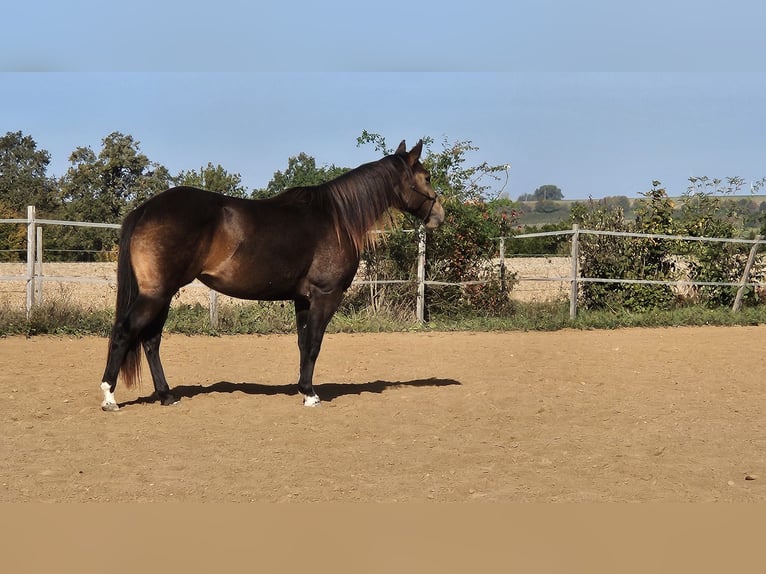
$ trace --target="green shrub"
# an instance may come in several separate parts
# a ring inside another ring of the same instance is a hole
[[[743,244],[703,241],[673,240],[654,238],[629,238],[581,234],[580,239],[580,270],[583,277],[596,278],[735,283],[742,277],[750,246]],[[571,212],[572,222],[580,224],[583,229],[683,236],[729,238],[741,236],[743,231],[737,223],[743,220],[732,210],[737,205],[731,202],[725,204],[708,190],[692,186],[677,207],[657,181],[651,190],[643,194],[644,198],[635,202],[635,221],[626,221],[620,207],[603,202],[573,205]],[[670,285],[608,283],[585,282],[582,287],[580,304],[588,310],[606,309],[614,311],[645,312],[656,309],[665,310],[696,304],[715,308],[732,304],[737,288],[725,286],[696,286],[681,298]],[[755,293],[751,289],[747,294],[746,303],[756,303]]]
[[[640,238],[582,234],[580,238],[580,272],[583,277],[594,278],[670,281],[677,280],[675,260],[671,255],[672,245],[665,239]],[[572,209],[573,222],[588,230],[657,234],[672,234],[672,203],[667,196],[665,190],[656,186],[644,195],[646,199],[637,201],[635,222],[626,221],[621,207],[617,205],[592,201],[588,204],[580,204]],[[624,309],[631,312],[673,308],[676,302],[676,296],[669,285],[585,282],[582,286],[580,303],[587,309]]]

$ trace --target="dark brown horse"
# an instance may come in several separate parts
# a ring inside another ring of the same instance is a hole
[[[103,410],[118,410],[114,394],[119,373],[128,387],[133,386],[140,375],[140,346],[144,348],[157,396],[164,406],[178,401],[170,391],[159,356],[160,341],[172,298],[181,287],[196,279],[224,294],[244,299],[294,300],[300,355],[299,389],[308,407],[320,403],[312,385],[314,367],[326,328],[356,272],[369,232],[389,209],[398,209],[417,216],[429,230],[438,226],[444,220],[444,211],[430,183],[429,175],[420,162],[422,140],[408,153],[403,140],[394,154],[359,167],[320,186],[289,189],[272,198],[261,200],[240,199],[189,187],[174,187],[148,200],[125,218],[121,232],[117,277],[118,285],[115,322],[111,332],[106,366],[101,385],[104,395]]]

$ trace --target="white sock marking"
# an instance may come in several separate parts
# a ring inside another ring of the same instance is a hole
[[[103,410],[118,410],[118,406],[115,399],[114,395],[111,391],[111,385],[106,382],[102,382],[100,386],[104,394],[104,399],[101,405]]]
[[[318,396],[316,394],[311,396],[304,395],[304,399],[303,402],[304,406],[311,407],[317,406],[320,404],[320,400]]]

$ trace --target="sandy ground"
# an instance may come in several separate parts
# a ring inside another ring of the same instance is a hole
[[[164,407],[150,400],[151,381],[134,391],[118,386],[119,413],[101,412],[99,383],[106,347],[104,338],[0,338],[0,502],[39,501],[652,501],[766,501],[766,434],[762,433],[766,398],[758,342],[766,338],[766,327],[708,328],[704,327],[543,333],[406,333],[327,336],[316,372],[317,391],[324,400],[319,408],[304,408],[296,392],[297,346],[292,336],[166,337],[162,350],[170,383],[183,398],[176,406]]]

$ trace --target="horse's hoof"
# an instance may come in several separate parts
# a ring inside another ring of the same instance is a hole
[[[101,407],[103,411],[108,412],[115,412],[119,410],[119,406],[115,403],[114,403],[108,402],[110,403],[102,403]]]
[[[315,407],[320,405],[320,401],[319,397],[315,394],[310,396],[306,395],[303,400],[303,405],[307,407]]]
[[[172,395],[167,395],[160,398],[161,405],[166,406],[170,406],[178,404],[181,400]]]

